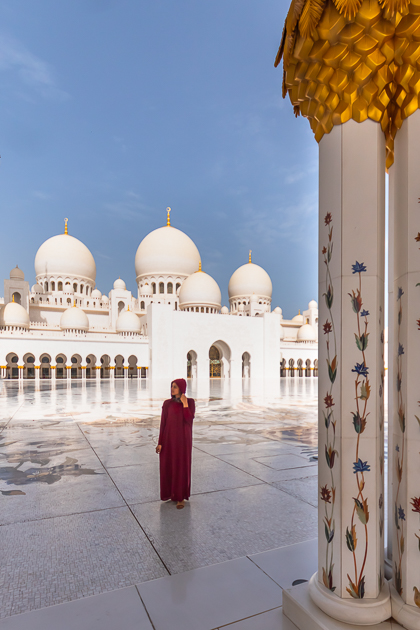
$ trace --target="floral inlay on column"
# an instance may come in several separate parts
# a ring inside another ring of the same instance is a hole
[[[397,384],[398,416],[399,424],[402,435],[402,442],[401,454],[399,444],[396,445],[396,472],[398,481],[394,507],[394,518],[396,529],[397,542],[396,557],[394,564],[394,574],[395,588],[401,597],[403,591],[402,584],[402,574],[401,569],[404,550],[404,523],[406,519],[404,510],[400,503],[398,507],[399,494],[403,475],[404,462],[405,442],[404,436],[406,427],[405,414],[405,410],[402,392],[402,382],[403,378],[402,367],[402,357],[404,354],[404,348],[400,341],[401,326],[402,320],[402,296],[405,294],[401,287],[398,287],[397,298],[399,305],[398,316],[397,320],[398,328],[397,341],[398,345],[397,356]]]
[[[368,324],[369,311],[363,309],[362,290],[362,274],[367,270],[365,265],[357,261],[352,267],[353,274],[359,274],[359,285],[350,295],[352,308],[357,317],[357,333],[354,333],[356,345],[362,356],[361,363],[357,362],[352,372],[356,374],[355,385],[355,393],[356,409],[351,412],[354,429],[357,434],[355,461],[353,465],[353,472],[356,476],[357,496],[353,497],[354,503],[350,526],[346,530],[346,539],[347,547],[353,555],[354,571],[354,580],[348,573],[349,585],[346,590],[354,598],[363,598],[365,593],[365,577],[364,572],[368,551],[368,531],[367,524],[369,520],[368,502],[363,492],[365,485],[364,474],[370,471],[370,466],[367,461],[362,461],[359,455],[361,435],[365,431],[368,413],[367,407],[371,389],[368,377],[369,373],[365,353],[369,341]],[[356,549],[358,542],[358,536],[364,547],[362,566],[359,569],[356,554]],[[357,530],[355,520],[356,514],[363,527],[363,535]]]
[[[325,455],[327,464],[330,471],[330,484],[325,484],[320,490],[320,498],[325,503],[324,529],[327,542],[325,564],[322,570],[323,584],[331,591],[335,590],[333,575],[334,564],[333,559],[333,542],[335,527],[334,511],[336,491],[333,470],[338,453],[335,448],[336,440],[336,420],[334,416],[334,400],[332,395],[337,373],[337,346],[334,320],[332,312],[333,296],[333,284],[330,269],[330,263],[332,258],[333,248],[332,236],[333,232],[332,217],[331,213],[327,213],[324,219],[324,223],[328,230],[328,244],[321,249],[326,267],[326,291],[324,295],[329,315],[323,326],[323,331],[326,336],[326,342],[328,373],[330,384],[324,400],[325,408],[323,412],[326,430]]]

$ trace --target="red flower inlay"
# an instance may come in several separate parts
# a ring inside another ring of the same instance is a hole
[[[332,217],[331,213],[327,213],[324,219],[325,223],[326,227],[327,226],[331,223],[332,219]]]
[[[420,330],[420,320],[419,318],[416,322],[418,326],[418,330]]]
[[[332,332],[332,323],[327,320],[323,327],[324,334],[328,334],[328,333]]]
[[[322,254],[325,255],[327,252],[327,248],[324,246],[322,250]]]
[[[325,501],[327,503],[331,503],[331,493],[326,484],[325,486],[321,488],[321,500]]]
[[[413,506],[412,511],[420,514],[420,497],[413,497],[411,500],[411,505]]]
[[[330,408],[335,405],[335,404],[331,395],[327,393],[326,397],[324,399],[325,406],[328,408]]]

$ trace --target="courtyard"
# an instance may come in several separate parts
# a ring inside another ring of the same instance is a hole
[[[49,381],[33,382],[1,381],[0,488],[1,561],[0,608],[2,618],[132,586],[314,539],[317,535],[317,378],[288,378],[272,383],[245,381],[235,384],[215,378],[197,389],[190,380],[187,395],[198,401],[194,429],[192,495],[184,510],[177,511],[173,503],[159,501],[159,462],[155,450],[159,429],[161,404],[167,396],[168,384],[143,380],[104,382],[58,382],[53,389]]]

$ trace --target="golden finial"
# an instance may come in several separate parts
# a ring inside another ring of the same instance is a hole
[[[68,235],[68,218],[65,218],[65,227],[64,234],[67,235]]]
[[[169,207],[166,208],[167,214],[167,226],[171,226],[170,220],[170,216],[171,208]]]
[[[12,302],[14,303],[15,302],[14,293],[12,296]]]
[[[298,315],[302,314],[300,312],[300,308],[298,311]]]
[[[202,270],[201,259],[199,262],[199,266],[198,271],[201,272],[202,272]]]
[[[253,250],[249,250],[249,263],[253,262],[252,261],[251,257],[252,251]]]
[[[73,307],[76,307],[76,299],[74,299],[74,302]]]
[[[127,311],[130,311],[129,306],[128,304],[127,307]]]

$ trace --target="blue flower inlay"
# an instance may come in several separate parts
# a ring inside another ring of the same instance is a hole
[[[353,464],[354,469],[354,473],[370,472],[370,466],[367,462],[363,462],[359,457],[358,461]]]
[[[363,363],[356,363],[355,368],[351,371],[366,378],[368,375],[368,369],[370,369],[366,366],[365,365],[364,361]]]
[[[357,260],[356,263],[353,265],[352,266],[353,274],[364,272],[367,270],[366,265],[365,267],[364,263],[359,263]]]

